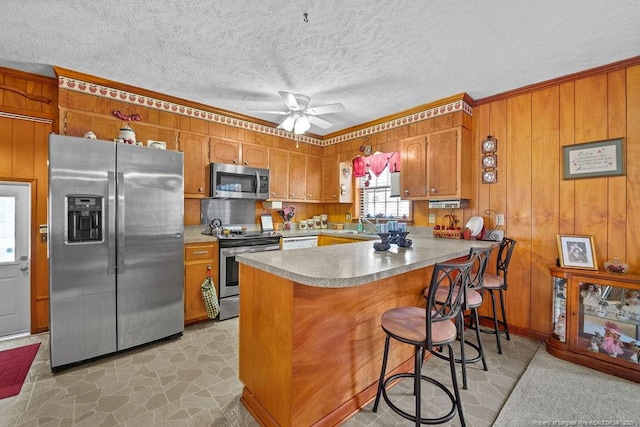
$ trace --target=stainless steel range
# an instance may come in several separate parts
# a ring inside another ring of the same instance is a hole
[[[273,232],[241,232],[233,231],[228,234],[224,234],[219,236],[219,261],[220,269],[219,273],[220,301],[220,310],[219,319],[224,320],[238,316],[239,312],[239,265],[235,258],[237,254],[280,250],[280,234]]]

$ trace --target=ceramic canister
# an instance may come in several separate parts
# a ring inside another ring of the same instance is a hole
[[[320,216],[313,216],[313,228],[316,229],[320,229],[321,227],[321,220]]]
[[[298,224],[299,224],[298,227],[300,230],[306,230],[307,228],[307,221],[306,219],[304,220],[300,220]]]
[[[328,228],[328,215],[326,214],[321,214],[320,216],[321,224],[321,228],[324,229]]]

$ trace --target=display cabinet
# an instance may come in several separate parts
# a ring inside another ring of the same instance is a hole
[[[557,357],[633,381],[640,382],[640,275],[615,275],[608,273],[550,267],[553,280],[553,332],[546,342],[548,352]]]

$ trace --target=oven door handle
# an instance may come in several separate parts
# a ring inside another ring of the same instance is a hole
[[[224,248],[220,249],[221,256],[227,256],[225,257],[233,256],[244,253],[252,253],[268,251],[274,251],[280,249],[279,244],[270,244],[272,245],[254,246],[249,246],[229,248]]]

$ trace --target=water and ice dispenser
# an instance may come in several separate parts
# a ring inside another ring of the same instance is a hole
[[[95,195],[69,195],[67,198],[67,242],[84,242],[101,241],[103,230],[102,224],[103,220],[103,197]]]

